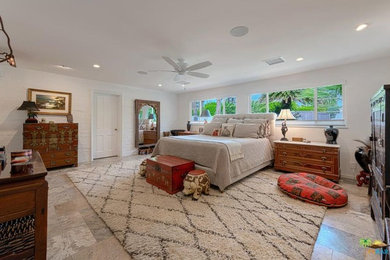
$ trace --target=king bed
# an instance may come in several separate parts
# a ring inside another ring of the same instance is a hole
[[[249,120],[248,122],[259,120],[266,120],[269,125],[269,134],[263,138],[245,138],[203,135],[178,136],[164,137],[159,140],[153,152],[152,156],[161,155],[171,155],[195,161],[195,168],[205,170],[208,174],[212,184],[217,186],[222,191],[231,184],[267,166],[272,164],[274,158],[272,145],[270,141],[273,135],[276,115],[273,113],[265,113],[261,114],[215,115],[210,125],[216,122],[224,122],[231,121],[240,124],[240,121]]]

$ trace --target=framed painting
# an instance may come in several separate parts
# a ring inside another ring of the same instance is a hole
[[[66,115],[71,114],[71,107],[72,95],[71,93],[54,91],[45,90],[37,89],[28,89],[28,101],[34,101],[38,107],[40,111],[37,111],[37,114],[46,115]]]

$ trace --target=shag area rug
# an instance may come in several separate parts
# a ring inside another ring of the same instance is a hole
[[[76,170],[68,173],[71,180],[86,198],[92,207],[112,231],[130,255],[135,259],[280,259],[310,259],[320,226],[325,213],[325,208],[305,203],[291,198],[280,192],[277,186],[278,173],[271,169],[260,171],[229,187],[224,193],[211,188],[210,195],[203,195],[197,202],[179,192],[175,195],[171,195],[147,183],[145,179],[137,174],[138,166],[143,159],[134,159],[119,163]]]

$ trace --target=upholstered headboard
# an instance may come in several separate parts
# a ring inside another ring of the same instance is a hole
[[[231,118],[238,119],[243,119],[247,118],[254,119],[267,119],[270,121],[271,129],[271,135],[274,135],[276,115],[275,113],[261,113],[257,114],[241,114],[223,115],[215,115],[213,118],[213,119],[222,118],[227,120]]]

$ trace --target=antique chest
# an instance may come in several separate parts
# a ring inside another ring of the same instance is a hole
[[[188,172],[194,169],[194,162],[189,160],[167,155],[161,155],[154,157],[147,160],[146,175],[146,181],[151,184],[171,194],[177,193],[183,189],[183,181],[185,177]]]
[[[73,165],[77,166],[78,160],[78,123],[40,123],[36,124],[23,124],[23,148],[36,150],[40,153],[46,168],[51,168],[63,166]]]
[[[338,182],[340,178],[340,162],[339,158],[340,150],[340,145],[333,145],[322,143],[307,143],[288,141],[274,141],[275,149],[275,158],[274,169],[292,172],[303,172],[315,174],[334,181]]]

